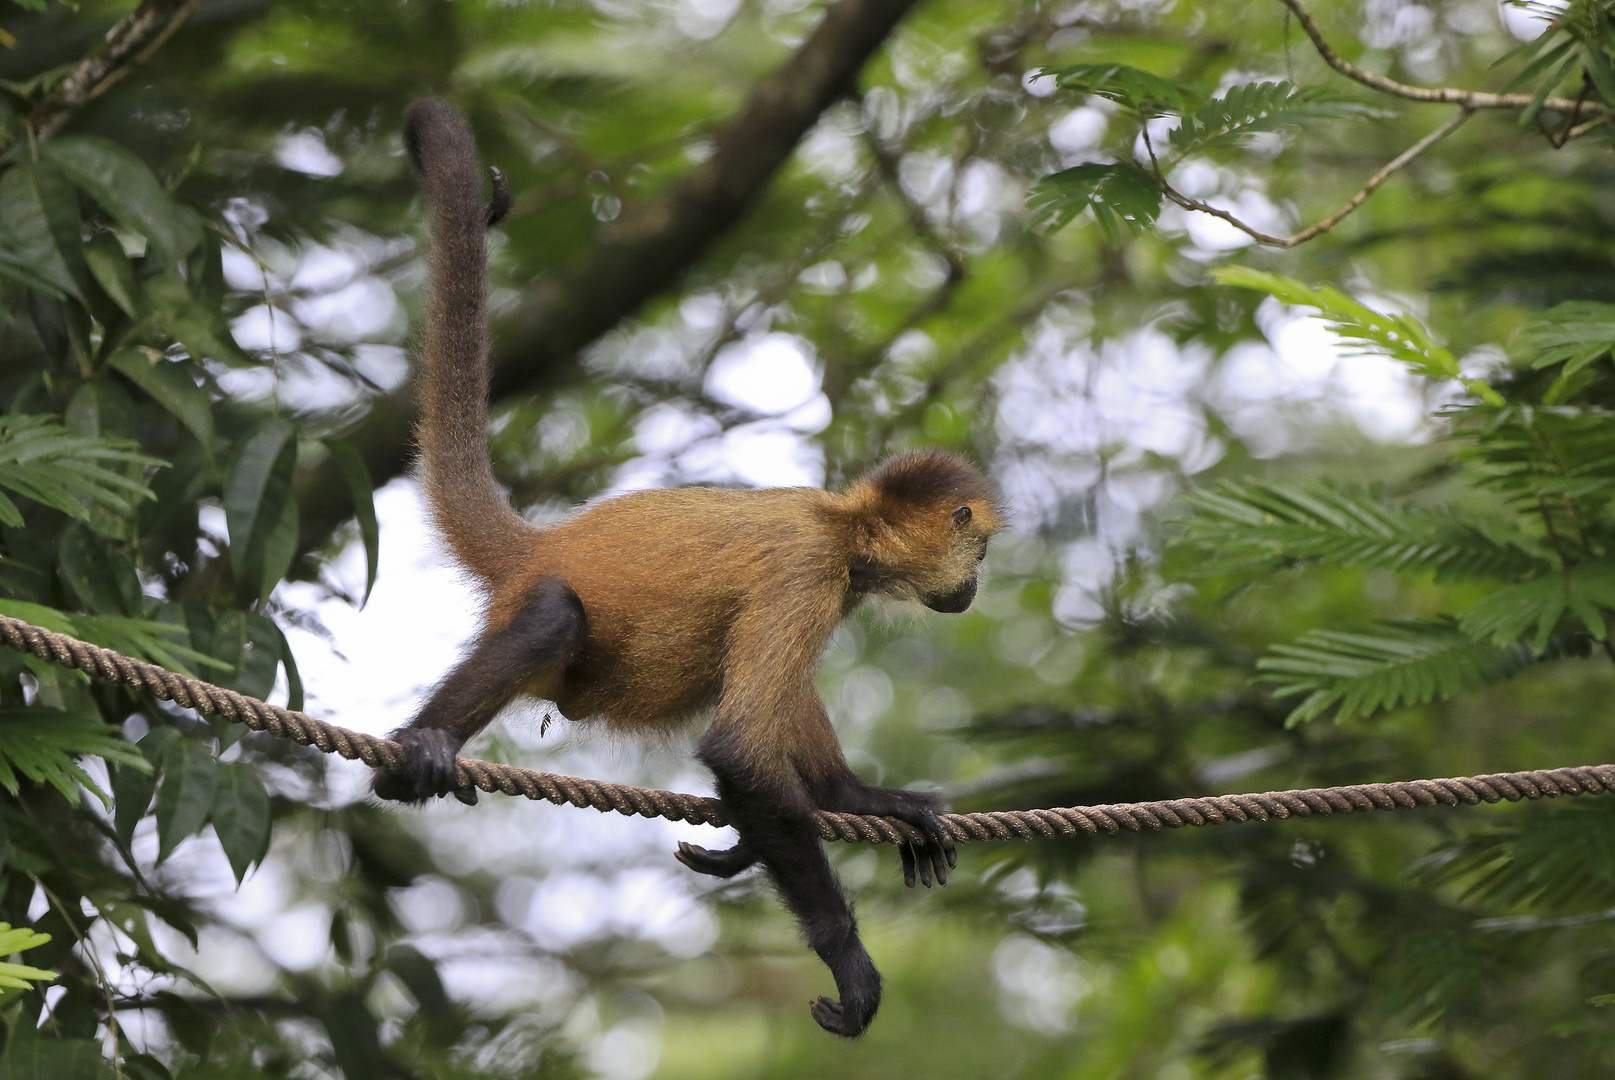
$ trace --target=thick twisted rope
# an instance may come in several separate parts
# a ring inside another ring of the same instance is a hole
[[[1509,802],[1615,791],[1615,765],[1597,765],[1453,778],[1417,780],[1093,806],[943,815],[943,821],[957,842],[1019,840],[1066,835],[1152,830],[1446,805]],[[12,648],[107,681],[128,685],[162,699],[378,768],[396,767],[402,749],[390,740],[350,730],[0,614],[0,641]],[[729,822],[717,799],[535,771],[504,764],[462,758],[458,760],[457,784],[554,803],[719,826]],[[923,838],[910,825],[888,818],[819,811],[815,816],[823,839],[876,843],[914,842]]]

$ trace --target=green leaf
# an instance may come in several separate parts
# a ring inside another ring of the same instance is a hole
[[[201,230],[193,217],[181,211],[146,164],[130,151],[106,139],[93,136],[62,136],[43,144],[39,152],[95,200],[122,225],[145,236],[171,262],[185,257],[201,239]]]
[[[85,608],[97,615],[138,617],[142,610],[142,592],[134,560],[125,552],[104,542],[83,525],[75,524],[63,532],[58,551],[58,569],[62,578]]]
[[[266,856],[271,838],[271,819],[269,795],[252,767],[242,762],[218,765],[211,817],[217,837],[239,882],[243,880],[248,870]]]
[[[1596,640],[1605,640],[1608,635],[1604,610],[1615,609],[1615,562],[1600,561],[1588,563],[1499,590],[1477,603],[1461,616],[1458,624],[1466,635],[1504,645],[1530,637],[1532,651],[1541,654],[1560,619],[1568,614],[1577,619]]]
[[[1145,117],[1157,115],[1163,112],[1183,112],[1206,96],[1197,86],[1153,74],[1131,66],[1118,64],[1080,64],[1068,66],[1040,69],[1039,76],[1053,76],[1060,88],[1096,95],[1118,103]]]
[[[1198,568],[1205,573],[1245,572],[1314,562],[1334,566],[1373,566],[1404,573],[1433,573],[1437,581],[1476,579],[1514,582],[1547,571],[1555,565],[1530,538],[1488,521],[1466,520],[1454,509],[1429,510],[1390,502],[1383,494],[1337,487],[1325,482],[1297,483],[1226,483],[1211,491],[1192,492],[1182,497],[1192,513],[1180,519],[1185,528],[1184,541],[1206,553]]]
[[[1531,654],[1523,648],[1473,640],[1450,623],[1386,623],[1361,632],[1311,630],[1294,644],[1276,646],[1257,662],[1262,681],[1275,685],[1277,698],[1307,695],[1285,721],[1290,726],[1314,719],[1337,705],[1336,720],[1342,721],[1401,706],[1445,699],[1464,689],[1475,689],[1501,681],[1531,662]]]
[[[1359,118],[1372,113],[1367,105],[1323,88],[1306,88],[1280,81],[1236,85],[1185,115],[1181,124],[1169,134],[1170,144],[1180,155],[1239,144],[1253,134],[1293,129],[1319,120],[1341,118]]]
[[[1430,860],[1427,875],[1437,883],[1459,885],[1467,902],[1506,906],[1529,905],[1575,914],[1603,910],[1615,905],[1615,810],[1603,801],[1584,806],[1570,806],[1527,815],[1508,826],[1491,829],[1467,838],[1439,860]]]
[[[151,806],[156,787],[154,771],[149,764],[142,768],[127,764],[119,764],[113,769],[112,778],[115,835],[126,849],[132,841],[134,831]]]
[[[136,452],[134,443],[125,440],[75,435],[50,417],[15,414],[0,417],[0,487],[84,521],[97,506],[121,515],[130,512],[138,500],[153,498],[145,484],[120,472],[119,466],[157,467],[164,463]],[[8,500],[0,505],[0,520],[19,528],[23,521]]]
[[[1137,232],[1151,225],[1159,215],[1163,193],[1155,178],[1139,166],[1129,163],[1086,163],[1045,177],[1033,189],[1028,198],[1034,223],[1047,225],[1050,232],[1063,228],[1085,209],[1090,209],[1106,238],[1112,244],[1120,243],[1124,231]]]
[[[142,306],[141,293],[128,258],[116,237],[107,232],[100,232],[82,245],[83,255],[93,277],[107,295],[125,315],[132,319],[138,318]]]
[[[223,493],[232,560],[238,586],[249,591],[261,589],[271,537],[284,528],[283,520],[290,495],[297,454],[296,427],[286,420],[271,418],[258,423],[241,442],[228,468]],[[251,598],[263,595],[259,590]]]
[[[165,860],[180,842],[199,831],[207,823],[213,804],[217,764],[212,754],[198,742],[182,737],[170,741],[162,758],[162,781],[158,791],[156,814],[159,842],[158,862]]]
[[[229,663],[235,671],[221,683],[241,693],[262,699],[272,691],[281,659],[280,648],[281,632],[274,622],[266,616],[251,612],[223,611],[215,621],[211,651],[217,657]]]
[[[78,802],[80,787],[91,792],[105,805],[111,806],[111,799],[74,760],[81,755],[97,756],[110,763],[126,764],[138,767],[145,763],[141,754],[122,737],[121,729],[102,722],[98,717],[35,707],[0,709],[0,786],[14,796],[20,791],[21,780],[53,787],[72,803]]]
[[[1412,317],[1380,313],[1328,286],[1311,287],[1281,276],[1240,266],[1229,266],[1214,271],[1212,278],[1223,285],[1260,290],[1289,305],[1313,307],[1343,341],[1365,351],[1385,355],[1406,365],[1419,374],[1438,380],[1455,379],[1487,403],[1500,404],[1502,399],[1486,382],[1461,375],[1456,358],[1446,349],[1436,344],[1426,329]]]
[[[1527,324],[1515,335],[1513,351],[1516,357],[1538,369],[1560,363],[1565,364],[1564,375],[1572,374],[1615,348],[1615,305],[1588,301],[1574,301],[1561,304],[1544,313],[1542,320]]]
[[[0,1063],[0,1080],[106,1080],[114,1074],[104,1057],[99,1042],[79,1039],[58,1039],[30,1033],[29,1037],[10,1039]]]
[[[355,516],[366,552],[367,576],[361,608],[367,603],[379,570],[379,526],[374,505],[374,491],[368,469],[358,451],[349,442],[329,437],[323,442],[332,455],[333,463],[347,485],[354,504]]]
[[[52,938],[50,934],[39,933],[28,927],[12,928],[8,923],[0,922],[0,956],[9,956],[50,942]],[[56,972],[8,961],[0,962],[0,987],[31,989],[36,981],[51,981],[57,978]]]
[[[41,192],[40,169],[23,162],[0,173],[0,251],[4,252],[7,262],[26,267],[29,276],[46,283],[54,291],[81,300],[85,297],[69,260],[77,257],[77,220],[71,223],[72,248],[65,252],[60,245],[64,230],[54,227],[46,204],[59,217],[61,212],[48,191]]]
[[[214,437],[211,402],[207,393],[192,378],[185,363],[168,360],[157,349],[120,349],[108,359],[107,365],[123,375],[179,420],[207,450],[211,451]]]
[[[277,634],[281,661],[285,671],[288,684],[288,698],[286,707],[293,711],[302,711],[305,703],[305,692],[303,682],[289,640],[279,625],[271,622]]]
[[[380,1075],[380,1048],[377,1022],[358,993],[347,991],[335,995],[321,1011],[320,1018],[325,1027],[332,1046],[333,1055],[347,1080],[376,1080]]]

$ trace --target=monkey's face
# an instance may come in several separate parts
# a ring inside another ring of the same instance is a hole
[[[989,536],[1001,526],[993,509],[985,506],[980,514],[969,505],[960,505],[945,512],[945,523],[927,522],[931,527],[915,530],[923,539],[913,554],[920,556],[911,562],[907,577],[917,600],[933,610],[944,613],[961,613],[969,609],[977,593],[980,562],[985,558]]]

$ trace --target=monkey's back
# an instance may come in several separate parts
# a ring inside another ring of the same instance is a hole
[[[644,490],[606,500],[535,536],[535,564],[565,581],[583,602],[591,631],[578,659],[568,668],[556,702],[569,718],[606,717],[615,727],[664,728],[678,725],[714,702],[721,688],[723,663],[734,621],[749,604],[766,604],[777,610],[780,627],[802,626],[790,608],[820,601],[829,589],[844,596],[848,569],[837,536],[836,495],[808,487],[746,491],[706,488]]]

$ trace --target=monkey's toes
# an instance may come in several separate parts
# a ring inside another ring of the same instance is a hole
[[[689,869],[702,874],[723,878],[732,877],[754,864],[756,859],[741,843],[730,849],[717,851],[680,841],[674,857]]]

